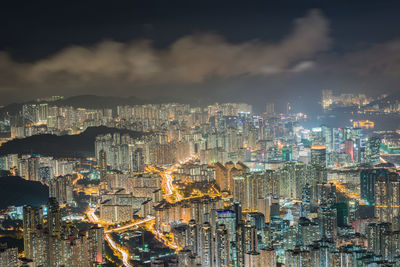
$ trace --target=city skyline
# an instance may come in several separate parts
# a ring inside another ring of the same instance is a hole
[[[378,121],[356,120],[348,121],[346,127],[321,126],[311,128],[303,127],[307,114],[293,113],[289,105],[284,113],[277,113],[274,102],[266,102],[264,113],[255,112],[250,104],[242,103],[217,103],[203,107],[179,103],[120,105],[115,108],[87,108],[62,105],[63,97],[55,96],[19,106],[18,112],[3,114],[0,162],[3,182],[35,183],[47,188],[49,198],[36,190],[22,200],[9,197],[2,199],[1,222],[14,242],[2,245],[0,263],[18,267],[28,262],[49,266],[93,266],[114,266],[118,262],[126,267],[141,264],[145,266],[239,266],[293,266],[297,260],[308,266],[318,266],[319,261],[326,261],[325,267],[337,264],[380,262],[397,264],[398,247],[399,193],[400,177],[398,173],[400,144],[398,130],[389,130]],[[363,94],[335,94],[330,90],[325,90],[319,103],[327,112],[353,110],[361,116],[379,116],[390,120],[400,113],[400,102],[387,96],[375,100]],[[12,189],[18,196],[28,189],[25,185]],[[17,236],[21,231],[24,235],[22,240]],[[82,147],[83,142],[91,145]]]
[[[8,2],[0,7],[0,102],[0,267],[333,267],[400,267],[400,63],[398,56],[400,49],[400,1],[344,1],[307,0],[297,1],[224,1],[104,1],[57,2],[45,0],[33,2]]]

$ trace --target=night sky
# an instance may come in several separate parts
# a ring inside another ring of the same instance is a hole
[[[244,101],[261,108],[268,102],[291,103],[300,110],[316,106],[322,89],[333,89],[336,93],[347,92],[358,92],[377,96],[384,93],[392,94],[399,93],[400,61],[400,1],[283,1],[200,1],[85,1],[8,1],[1,4],[0,11],[0,104],[24,101],[43,96],[56,95],[69,96],[83,94],[126,96],[136,96],[140,98],[174,100],[185,102]]]

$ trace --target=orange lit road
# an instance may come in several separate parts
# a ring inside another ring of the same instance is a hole
[[[152,166],[146,166],[146,172],[156,172],[160,173],[162,180],[162,188],[164,192],[164,196],[167,201],[171,203],[174,203],[183,199],[182,195],[179,193],[178,189],[174,187],[173,182],[174,178],[173,174],[181,165],[186,163],[194,159],[196,157],[189,157],[184,160],[162,171],[159,169]],[[110,233],[115,232],[123,231],[139,225],[154,221],[155,217],[148,217],[148,218],[130,223],[130,224],[115,228],[105,230],[105,239],[110,246],[116,254],[121,256],[124,266],[132,266],[129,261],[129,251],[123,247],[119,246],[111,237]],[[164,234],[159,231],[153,228],[153,224],[145,226],[154,234],[156,239],[172,249],[178,250],[182,249],[179,246],[169,240]],[[95,213],[99,205],[98,203],[94,208],[90,208],[86,213],[87,216],[90,222],[104,226],[109,225],[111,223],[103,222]],[[76,174],[79,176],[73,181],[74,185],[78,180],[82,178],[81,174]],[[219,191],[214,188],[215,191],[218,195]]]
[[[105,231],[105,233],[117,232],[129,229],[130,228],[143,224],[154,220],[156,218],[152,217],[151,217],[144,219],[127,225],[116,228],[110,229]]]
[[[132,266],[129,261],[130,256],[129,255],[129,251],[117,245],[111,237],[110,234],[105,234],[105,239],[110,246],[117,255],[121,255],[123,264],[128,267],[132,267]],[[96,209],[97,209],[98,205],[97,206],[88,210],[86,214],[87,214],[89,220],[93,223],[99,224],[103,224],[99,219],[95,213]]]
[[[108,233],[107,235],[106,233],[105,237],[106,241],[110,244],[111,248],[115,251],[118,251],[122,256],[122,261],[124,265],[125,266],[130,267],[132,266],[129,261],[129,254],[128,250],[125,249],[117,245]]]
[[[156,239],[163,243],[165,245],[172,249],[179,250],[181,250],[181,248],[175,244],[169,241],[162,233],[157,230],[153,229],[152,232]]]
[[[157,231],[154,227],[154,224],[152,224],[147,226],[147,230],[151,231],[156,239],[168,247],[175,250],[181,250],[182,248],[177,245],[173,242],[172,242],[166,238],[166,237],[163,233],[158,230]]]
[[[146,171],[151,172],[159,172],[162,178],[162,187],[164,194],[164,198],[170,203],[175,203],[184,199],[183,198],[182,196],[176,188],[174,187],[173,182],[174,178],[173,173],[182,165],[196,158],[195,156],[190,156],[179,162],[170,167],[167,167],[164,171],[160,171],[159,169],[152,166],[148,166],[146,167]]]
[[[183,198],[179,192],[173,185],[174,176],[171,174],[176,170],[179,165],[180,164],[175,164],[174,166],[170,168],[165,171],[160,173],[163,179],[163,182],[165,194],[166,199],[171,203],[179,201]]]
[[[363,205],[367,204],[361,199],[361,198],[359,193],[355,192],[353,192],[349,191],[347,187],[340,182],[336,180],[335,180],[328,181],[332,183],[336,186],[336,188],[337,190],[342,193],[348,197],[352,199],[358,199],[360,204]]]
[[[72,182],[74,186],[76,184],[78,180],[82,179],[84,176],[81,174],[77,172],[77,174],[76,172],[77,177],[74,181],[73,179],[73,182]]]
[[[89,221],[96,224],[100,224],[99,219],[95,213],[95,212],[97,208],[97,205],[96,207],[88,210],[86,214],[87,214]]]

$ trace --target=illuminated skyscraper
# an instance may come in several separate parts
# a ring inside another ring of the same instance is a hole
[[[278,169],[279,181],[280,196],[284,198],[295,199],[300,200],[302,195],[302,189],[306,181],[305,176],[306,178],[306,164],[299,162],[286,162],[282,168]]]
[[[307,184],[303,187],[302,194],[302,202],[300,208],[300,217],[303,217],[308,218],[311,210],[312,189],[309,184]]]
[[[382,168],[377,168],[375,169],[367,169],[361,170],[360,177],[360,184],[361,198],[366,201],[368,205],[374,205],[375,203],[375,184],[378,178],[381,177],[384,179],[388,179],[388,177],[390,174],[389,170]]]
[[[259,266],[269,266],[273,267],[277,266],[276,253],[277,252],[273,249],[267,248],[269,249],[261,249],[260,251],[260,255],[261,265]]]
[[[311,163],[318,164],[322,166],[326,166],[326,147],[323,145],[313,145],[311,148]]]
[[[384,222],[391,223],[394,232],[399,230],[400,216],[400,182],[399,177],[396,173],[392,173],[385,177],[378,177],[375,183],[375,217],[377,217],[380,222]]]
[[[16,267],[20,266],[18,260],[18,248],[7,248],[7,243],[5,247],[0,247],[0,266],[9,267]]]
[[[366,235],[368,243],[367,247],[369,251],[373,252],[377,255],[384,255],[386,250],[388,246],[387,237],[390,236],[392,227],[393,226],[389,223],[383,223],[375,224],[377,223],[372,223],[367,226],[366,233]]]
[[[216,222],[217,224],[224,225],[227,231],[229,242],[229,253],[230,253],[229,257],[230,263],[234,265],[237,256],[236,253],[237,248],[236,243],[236,231],[238,222],[237,220],[237,216],[235,212],[231,210],[216,210],[216,217],[217,215]]]
[[[73,183],[72,185],[73,178],[70,174],[65,176],[59,176],[53,179],[49,182],[49,193],[50,197],[55,197],[58,202],[62,204],[66,203],[70,204],[74,201],[73,196]]]
[[[258,251],[258,245],[257,230],[255,226],[254,226],[248,222],[244,225],[244,242],[243,244],[245,253],[246,252],[251,252]]]
[[[42,226],[43,217],[43,213],[42,209],[38,207],[26,206],[23,209],[23,225],[24,233],[23,231],[24,237],[24,249],[25,257],[31,259],[33,259],[33,237],[38,227]]]
[[[316,163],[312,163],[312,164],[307,165],[307,182],[311,187],[314,191],[317,184],[322,184],[327,182],[327,168],[324,166]]]
[[[213,252],[212,243],[213,245],[212,238],[211,226],[209,222],[205,222],[201,227],[200,234],[200,251],[201,265],[204,267],[213,267]]]
[[[40,208],[24,207],[24,249],[25,257],[33,261],[33,266],[58,266],[73,267],[78,266],[87,267],[105,263],[104,254],[104,232],[103,228],[94,227],[89,230],[89,234],[85,231],[79,231],[73,224],[62,225],[60,209],[55,198],[50,198],[48,202],[48,207],[47,220],[43,220],[42,212]],[[45,221],[48,227],[43,227]]]
[[[353,140],[349,139],[345,141],[344,149],[344,153],[349,154],[351,158],[352,163],[354,160],[354,144]]]
[[[230,241],[228,229],[223,224],[219,224],[216,230],[216,234],[215,255],[215,262],[216,262],[215,266],[218,267],[229,267],[230,265]]]
[[[370,163],[379,162],[380,156],[380,147],[381,141],[379,137],[371,137],[373,138],[369,138],[366,144],[366,161]]]
[[[332,241],[334,242],[336,240],[337,234],[337,212],[335,208],[326,206],[321,206],[319,213],[320,227],[321,231],[321,235],[323,238],[327,238]]]
[[[285,266],[289,267],[310,266],[321,266],[326,267],[328,266],[322,264],[314,265],[311,262],[311,255],[310,251],[304,251],[299,247],[297,247],[293,250],[289,250],[285,251]]]
[[[95,226],[88,230],[89,255],[89,260],[94,264],[101,264],[105,263],[105,258],[104,260],[105,253],[104,232],[104,228],[103,228]]]
[[[235,241],[236,237],[235,233],[236,233],[237,222],[236,219],[236,214],[234,211],[230,210],[216,210],[216,214],[217,218],[216,219],[218,224],[224,225],[224,226],[228,231],[230,241]]]
[[[241,221],[238,225],[236,233],[236,252],[237,254],[236,259],[237,259],[235,267],[236,266],[244,266],[244,257],[246,252],[245,249],[245,238],[244,223]]]
[[[24,104],[22,108],[22,114],[24,119],[24,123],[27,124],[35,124],[38,122],[39,118],[39,105],[37,104]]]
[[[187,241],[186,241],[188,249],[189,248],[196,256],[199,252],[199,238],[198,225],[197,225],[195,220],[190,220],[188,224],[188,229],[187,227],[188,232],[186,236],[187,236]]]
[[[106,182],[107,168],[107,156],[105,150],[100,150],[99,155],[99,159],[100,177],[100,182]]]
[[[133,160],[133,171],[136,172],[143,172],[144,170],[144,160],[143,149],[141,148],[139,148],[134,151]]]
[[[317,184],[313,192],[313,198],[314,198],[313,202],[318,204],[319,205],[326,205],[330,206],[336,204],[336,197],[337,199],[336,192],[336,187],[334,184],[330,183],[323,183],[321,184]]]
[[[261,260],[260,253],[259,253],[255,251],[248,251],[250,252],[246,252],[244,256],[244,266],[249,267],[257,267],[261,266]]]
[[[59,238],[61,231],[61,213],[58,202],[57,202],[56,198],[49,198],[48,204],[47,225],[50,237],[51,236],[58,236]]]

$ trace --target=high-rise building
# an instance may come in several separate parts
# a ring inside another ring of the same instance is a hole
[[[105,257],[104,259],[105,253],[104,232],[104,228],[96,226],[93,227],[88,230],[89,255],[89,258],[92,262],[97,264],[101,264],[105,263]]]
[[[73,197],[73,178],[71,175],[59,176],[49,181],[49,194],[51,198],[56,198],[57,202],[62,204],[66,203],[68,204],[72,204],[74,200]]]
[[[24,253],[26,258],[32,260],[32,266],[62,266],[69,267],[80,266],[84,267],[95,266],[105,263],[104,236],[104,228],[94,227],[89,230],[89,234],[85,231],[80,231],[72,224],[64,225],[61,219],[61,213],[57,202],[55,198],[49,198],[48,207],[47,220],[44,219],[40,208],[27,206],[23,208],[24,242]]]
[[[313,203],[317,203],[319,205],[326,205],[330,206],[336,204],[337,199],[336,192],[336,186],[332,183],[323,183],[321,184],[317,184],[313,192],[313,199],[314,199]]]
[[[376,179],[375,186],[375,217],[378,218],[379,222],[384,222],[391,223],[394,232],[399,230],[400,216],[400,181],[398,173],[391,173],[386,177],[381,176]]]
[[[344,153],[349,154],[352,162],[354,161],[354,144],[353,140],[349,139],[345,141],[344,148]]]
[[[244,266],[244,256],[246,252],[245,247],[245,236],[244,225],[243,221],[239,221],[241,222],[239,223],[236,231],[236,260],[237,258],[236,262],[237,266]]]
[[[245,253],[246,252],[251,252],[258,251],[258,244],[257,231],[256,227],[249,222],[247,222],[244,226],[243,228],[244,232],[244,239],[243,244]]]
[[[392,225],[389,223],[383,223],[375,224],[377,223],[372,223],[367,226],[366,233],[367,238],[368,246],[367,245],[368,250],[376,254],[376,255],[380,255],[384,256],[388,252],[389,248],[389,239],[391,239],[392,233]]]
[[[60,236],[61,230],[61,212],[56,198],[49,198],[48,204],[47,225],[48,230],[50,236]]]
[[[210,223],[206,222],[201,226],[200,233],[200,249],[199,247],[201,261],[201,265],[205,267],[212,267],[213,265],[213,247],[211,226]]]
[[[379,162],[380,158],[380,147],[381,141],[379,137],[372,137],[370,138],[369,138],[366,144],[366,158],[367,162],[372,163]]]
[[[284,198],[301,200],[302,192],[303,187],[306,182],[306,165],[301,162],[287,162],[281,167],[283,168],[278,169],[279,181],[280,196]]]
[[[316,163],[312,163],[312,164],[307,165],[307,182],[311,187],[312,191],[316,189],[314,188],[319,184],[327,183],[327,168],[324,166]]]
[[[244,256],[244,266],[249,267],[257,267],[262,266],[261,264],[261,260],[260,253],[259,253],[255,251],[248,251],[250,252],[246,252]]]
[[[25,206],[23,209],[23,225],[24,233],[23,231],[24,237],[24,249],[25,257],[28,258],[33,259],[33,249],[34,241],[33,243],[34,236],[38,228],[42,227],[43,221],[43,213],[42,208],[29,206]]]
[[[299,220],[298,224],[296,245],[305,246],[311,246],[315,241],[320,240],[322,236],[321,235],[320,226],[319,224],[308,219],[304,217],[300,217]]]
[[[291,267],[304,266],[319,266],[328,267],[327,265],[323,265],[323,262],[322,264],[314,265],[312,263],[312,259],[310,251],[306,250],[301,250],[301,247],[297,247],[293,250],[286,250],[285,253],[285,266]]]
[[[18,248],[8,248],[6,243],[5,246],[0,246],[0,266],[9,267],[19,267],[20,265],[18,259]]]
[[[260,251],[260,255],[261,265],[258,266],[267,266],[276,267],[277,265],[276,252],[274,249],[270,248],[265,248],[267,249],[261,249]]]
[[[192,251],[188,249],[184,249],[180,251],[178,255],[178,267],[189,267],[196,266],[195,260],[196,262],[196,257],[194,256]]]
[[[100,150],[99,155],[99,160],[100,176],[100,180],[102,183],[106,182],[107,170],[107,158],[106,151],[104,150]]]
[[[339,152],[340,145],[339,130],[336,128],[329,128],[325,126],[322,126],[322,131],[325,142],[326,148],[328,153],[335,152]]]
[[[229,260],[232,265],[236,262],[236,250],[237,252],[236,243],[236,231],[238,222],[238,218],[236,212],[232,210],[224,210],[220,209],[222,210],[217,210],[215,211],[216,217],[216,223],[220,225],[224,225],[224,227],[227,231],[229,241],[228,246],[229,244]]]
[[[187,248],[191,250],[194,254],[199,254],[199,230],[195,220],[190,220],[188,224],[188,228],[187,229],[188,233],[186,234],[187,238],[186,245],[187,243]]]
[[[334,207],[330,206],[321,206],[319,212],[320,227],[321,235],[323,238],[327,238],[328,240],[335,241],[335,240],[337,236],[337,211]]]
[[[131,205],[106,204],[102,204],[100,208],[100,214],[102,219],[106,222],[112,223],[125,222],[132,220],[133,216],[133,206]]]
[[[309,184],[305,184],[302,191],[302,200],[300,208],[300,217],[303,217],[308,218],[311,210],[312,191],[312,189],[310,185]]]
[[[25,156],[19,160],[18,161],[18,174],[23,178],[27,180],[35,181],[39,181],[40,158],[38,157],[27,157]]]
[[[390,174],[389,170],[384,168],[376,168],[374,169],[365,169],[361,170],[360,175],[360,184],[361,198],[365,201],[366,201],[368,205],[375,205],[375,184],[378,178],[381,177],[384,179],[388,179],[388,178]]]
[[[215,241],[216,239],[215,250],[215,266],[218,267],[229,267],[230,265],[230,239],[228,229],[222,224],[221,224],[217,226],[216,232],[216,236]]]
[[[311,148],[311,163],[318,164],[322,166],[326,166],[326,146],[324,145],[313,145]]]
[[[145,167],[144,160],[143,149],[141,148],[139,148],[134,151],[133,160],[133,171],[136,172],[143,172],[144,170],[144,165]]]
[[[24,119],[24,123],[27,124],[34,124],[38,123],[39,119],[39,105],[35,104],[24,104],[22,108],[22,114]]]

